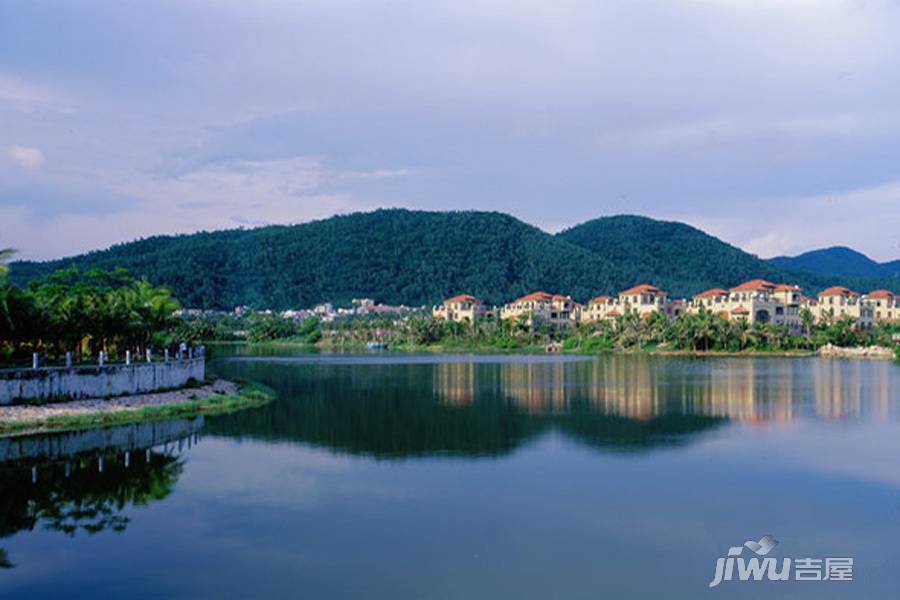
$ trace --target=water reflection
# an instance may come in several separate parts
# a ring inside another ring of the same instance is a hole
[[[434,388],[446,404],[464,407],[474,402],[484,386],[497,386],[500,392],[530,415],[570,414],[575,403],[586,404],[596,413],[645,420],[674,414],[720,417],[741,421],[789,421],[798,416],[816,416],[831,419],[871,416],[885,418],[896,415],[893,399],[898,391],[897,370],[893,364],[883,361],[851,361],[808,359],[731,359],[701,360],[621,356],[611,356],[600,360],[576,362],[529,362],[492,365],[455,363],[434,365]]]
[[[168,497],[184,469],[182,452],[198,441],[203,419],[193,419],[155,423],[133,424],[120,427],[16,438],[0,439],[0,538],[7,538],[21,531],[32,531],[38,528],[71,536],[81,533],[92,535],[104,531],[123,532],[128,524],[127,509],[132,506],[144,506]],[[11,569],[14,565],[5,550],[0,549],[0,566]]]
[[[316,355],[309,357],[222,360],[214,367],[227,376],[262,380],[279,391],[280,400],[268,407],[255,411],[209,419],[208,430],[218,435],[304,442],[347,452],[397,458],[433,454],[483,456],[504,454],[551,430],[596,447],[630,451],[689,442],[707,430],[727,422],[788,422],[798,418],[848,419],[864,417],[891,418],[897,415],[894,399],[900,387],[897,367],[889,362],[806,359],[747,358],[706,360],[644,356],[610,356],[594,359],[540,357],[390,356],[373,357]]]
[[[279,400],[265,407],[150,430],[100,430],[47,439],[25,438],[0,445],[0,525],[1,545],[0,562],[18,564],[0,578],[0,596],[9,597],[104,597],[406,597],[560,597],[697,598],[706,593],[715,561],[732,545],[768,532],[782,540],[785,556],[854,556],[859,580],[847,585],[730,586],[725,596],[895,598],[900,585],[897,544],[900,422],[896,418],[900,367],[885,362],[761,359],[694,360],[656,357],[529,357],[403,356],[317,357],[222,360],[210,368],[226,376],[260,380],[279,390]],[[188,451],[201,424],[205,443]]]

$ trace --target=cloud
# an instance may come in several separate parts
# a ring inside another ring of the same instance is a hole
[[[26,81],[4,73],[0,72],[0,111],[5,110],[23,113],[30,113],[40,111],[73,112],[76,110],[73,103],[58,92],[47,87]]]
[[[7,157],[20,166],[27,169],[34,169],[39,167],[44,164],[45,158],[42,152],[37,148],[14,145],[5,148],[4,150]]]
[[[414,171],[410,169],[400,168],[402,169],[378,169],[370,171],[348,171],[340,174],[340,177],[347,179],[366,180],[374,180],[394,178],[405,177],[412,175]]]
[[[671,218],[680,218],[734,243],[746,250],[764,257],[796,254],[810,249],[839,245],[852,246],[878,260],[884,260],[900,256],[900,192],[900,180],[874,186],[801,196],[745,198],[722,202],[721,208],[706,215],[671,212]],[[741,204],[752,207],[753,211],[734,215],[730,207]],[[880,230],[891,234],[874,239],[871,232]]]
[[[19,248],[23,259],[42,259],[71,254],[151,235],[185,233],[202,230],[301,222],[337,214],[377,208],[381,204],[341,189],[341,172],[327,168],[315,157],[293,157],[268,161],[254,160],[235,160],[205,165],[174,176],[128,170],[124,171],[96,170],[76,171],[30,187],[24,182],[18,189],[0,185],[0,213],[4,227],[2,243]],[[379,178],[363,181],[367,185],[378,184]]]
[[[1,146],[24,141],[52,159],[31,170],[0,153],[0,181],[17,194],[0,200],[7,208],[27,198],[26,219],[10,230],[24,256],[67,254],[140,235],[263,223],[287,223],[385,205],[430,209],[452,206],[506,211],[551,230],[605,214],[628,213],[687,219],[760,254],[810,249],[805,244],[847,243],[884,260],[898,257],[894,207],[871,197],[856,212],[811,199],[870,189],[889,199],[900,148],[900,38],[896,34],[900,8],[890,0],[760,0],[754,3],[719,0],[569,0],[553,3],[519,0],[437,2],[321,3],[102,3],[89,0],[81,5],[20,3],[4,13],[0,62],[0,117],[5,116]],[[125,199],[116,215],[84,214],[76,206],[101,207],[84,193],[65,201],[70,189]]]

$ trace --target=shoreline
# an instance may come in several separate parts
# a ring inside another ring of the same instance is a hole
[[[267,404],[275,399],[275,393],[268,387],[256,383],[240,385],[221,379],[197,388],[186,387],[175,390],[109,398],[84,399],[58,403],[14,405],[0,407],[0,437],[18,436],[49,432],[83,429],[139,422],[185,418],[226,413]]]
[[[711,357],[758,357],[803,358],[815,357],[830,358],[848,358],[874,360],[895,360],[895,353],[889,348],[878,346],[845,347],[823,346],[815,350],[747,350],[743,351],[707,350],[670,350],[657,348],[637,349],[606,349],[596,352],[583,352],[576,350],[561,350],[549,351],[542,345],[513,348],[498,348],[490,346],[448,346],[432,345],[418,346],[400,345],[376,351],[368,351],[365,344],[327,345],[311,344],[299,342],[273,340],[265,342],[203,342],[209,346],[222,345],[226,346],[245,345],[250,348],[264,348],[303,349],[313,352],[335,353],[348,352],[371,352],[422,353],[449,354],[454,353],[527,355],[540,354],[559,354],[585,356],[620,355],[637,355],[704,358]]]

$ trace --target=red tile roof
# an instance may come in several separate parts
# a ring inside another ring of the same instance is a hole
[[[732,310],[732,314],[737,314],[741,315],[745,314],[749,314],[749,310],[744,307],[738,307]]]
[[[601,304],[605,304],[615,299],[610,296],[606,295],[602,295],[594,298],[589,301],[589,305]]]
[[[790,284],[778,284],[775,288],[776,291],[802,291],[802,288],[796,285]]]
[[[712,298],[729,295],[729,292],[727,290],[719,288],[712,288],[694,296],[695,300],[696,299]]]
[[[550,301],[553,297],[552,295],[542,291],[537,291],[539,292],[534,292],[521,297],[515,300],[514,303],[527,302],[545,302]]]
[[[555,294],[553,295],[552,296],[552,300],[571,301],[573,300],[570,296],[566,296],[559,294]]]
[[[617,310],[614,309],[614,310],[608,312],[607,315],[615,317],[616,316],[621,316],[621,313]]]
[[[734,291],[739,292],[750,291],[772,291],[776,289],[776,284],[770,282],[762,279],[755,279],[743,283],[731,289]]]
[[[867,297],[871,299],[892,299],[898,296],[891,291],[882,289],[870,292]]]
[[[471,295],[465,294],[461,294],[444,300],[444,304],[467,302],[479,304],[482,302],[479,299]]]
[[[822,291],[819,295],[820,297],[837,296],[859,296],[859,294],[845,287],[841,286],[833,286]]]
[[[636,286],[620,292],[620,295],[632,295],[643,294],[662,295],[666,293],[661,290],[653,285],[646,284],[642,284]]]

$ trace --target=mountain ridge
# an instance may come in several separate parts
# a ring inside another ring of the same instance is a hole
[[[844,246],[832,246],[813,250],[793,256],[779,256],[771,258],[769,262],[781,268],[805,272],[846,276],[861,276],[885,278],[900,277],[900,260],[879,263],[857,250]]]
[[[404,209],[383,209],[349,214],[299,224],[153,236],[70,257],[45,262],[25,261],[11,263],[10,278],[21,285],[61,268],[74,265],[84,269],[123,267],[157,285],[168,284],[187,307],[229,309],[239,305],[277,309],[304,307],[326,301],[347,305],[354,297],[370,297],[389,304],[428,305],[460,292],[472,293],[493,304],[501,304],[527,292],[538,290],[568,294],[583,302],[600,293],[614,293],[638,283],[655,283],[676,297],[686,297],[712,287],[730,287],[752,277],[795,282],[812,292],[837,283],[865,291],[885,286],[900,292],[900,280],[828,275],[789,270],[759,258],[688,225],[631,215],[603,217],[576,225],[554,235],[504,213],[480,211],[416,211]]]

